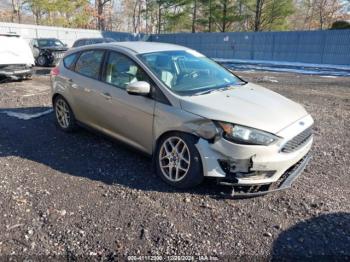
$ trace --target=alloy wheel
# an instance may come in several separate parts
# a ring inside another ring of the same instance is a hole
[[[188,172],[190,168],[190,151],[184,140],[178,137],[173,136],[165,140],[162,145],[159,152],[159,160],[160,168],[163,174],[168,180],[173,182],[177,182],[181,180],[185,177]]]
[[[64,100],[59,98],[56,102],[55,107],[56,117],[58,122],[61,127],[65,129],[69,127],[70,119],[70,112],[69,108],[67,104]]]

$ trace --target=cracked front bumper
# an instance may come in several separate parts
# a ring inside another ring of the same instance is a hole
[[[311,155],[308,154],[302,158],[299,162],[294,165],[283,174],[277,181],[270,184],[262,185],[244,186],[238,187],[239,191],[235,192],[233,189],[232,196],[257,196],[275,192],[287,189],[291,187],[293,183],[297,178],[304,170],[311,159]],[[224,182],[219,182],[220,184],[225,185],[233,185],[231,184],[227,184]]]
[[[245,194],[257,194],[266,193],[288,188],[294,180],[304,169],[310,159],[309,152],[313,142],[312,136],[298,149],[290,153],[286,153],[281,150],[285,144],[287,142],[299,133],[313,125],[313,121],[310,115],[301,119],[305,125],[301,126],[296,122],[278,133],[281,138],[278,142],[269,146],[249,145],[236,144],[221,138],[213,143],[200,139],[196,145],[201,157],[203,168],[204,176],[217,178],[220,184],[233,185],[231,186],[240,187]],[[231,168],[227,169],[222,165],[223,162],[228,163]],[[299,167],[294,171],[295,166]]]

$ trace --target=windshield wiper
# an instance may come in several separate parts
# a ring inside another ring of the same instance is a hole
[[[211,90],[207,90],[199,92],[192,94],[195,96],[200,95],[207,94],[211,93],[215,91],[218,91],[218,89],[209,89]]]
[[[207,94],[217,91],[224,91],[231,87],[232,85],[233,87],[233,84],[229,84],[227,85],[226,85],[220,88],[212,89],[207,90],[195,93],[192,95],[200,95]]]

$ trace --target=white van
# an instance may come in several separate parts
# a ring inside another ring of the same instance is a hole
[[[17,80],[31,77],[32,73],[32,68],[34,64],[34,58],[32,52],[28,43],[18,35],[14,34],[0,34],[0,78],[6,77]]]

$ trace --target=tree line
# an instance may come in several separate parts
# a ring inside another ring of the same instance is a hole
[[[0,17],[2,21],[25,23],[34,23],[40,25],[47,25],[117,31],[125,31],[137,33],[196,32],[258,31],[305,30],[330,28],[333,23],[340,20],[350,20],[350,0],[93,0],[9,0],[9,9],[0,12]]]

